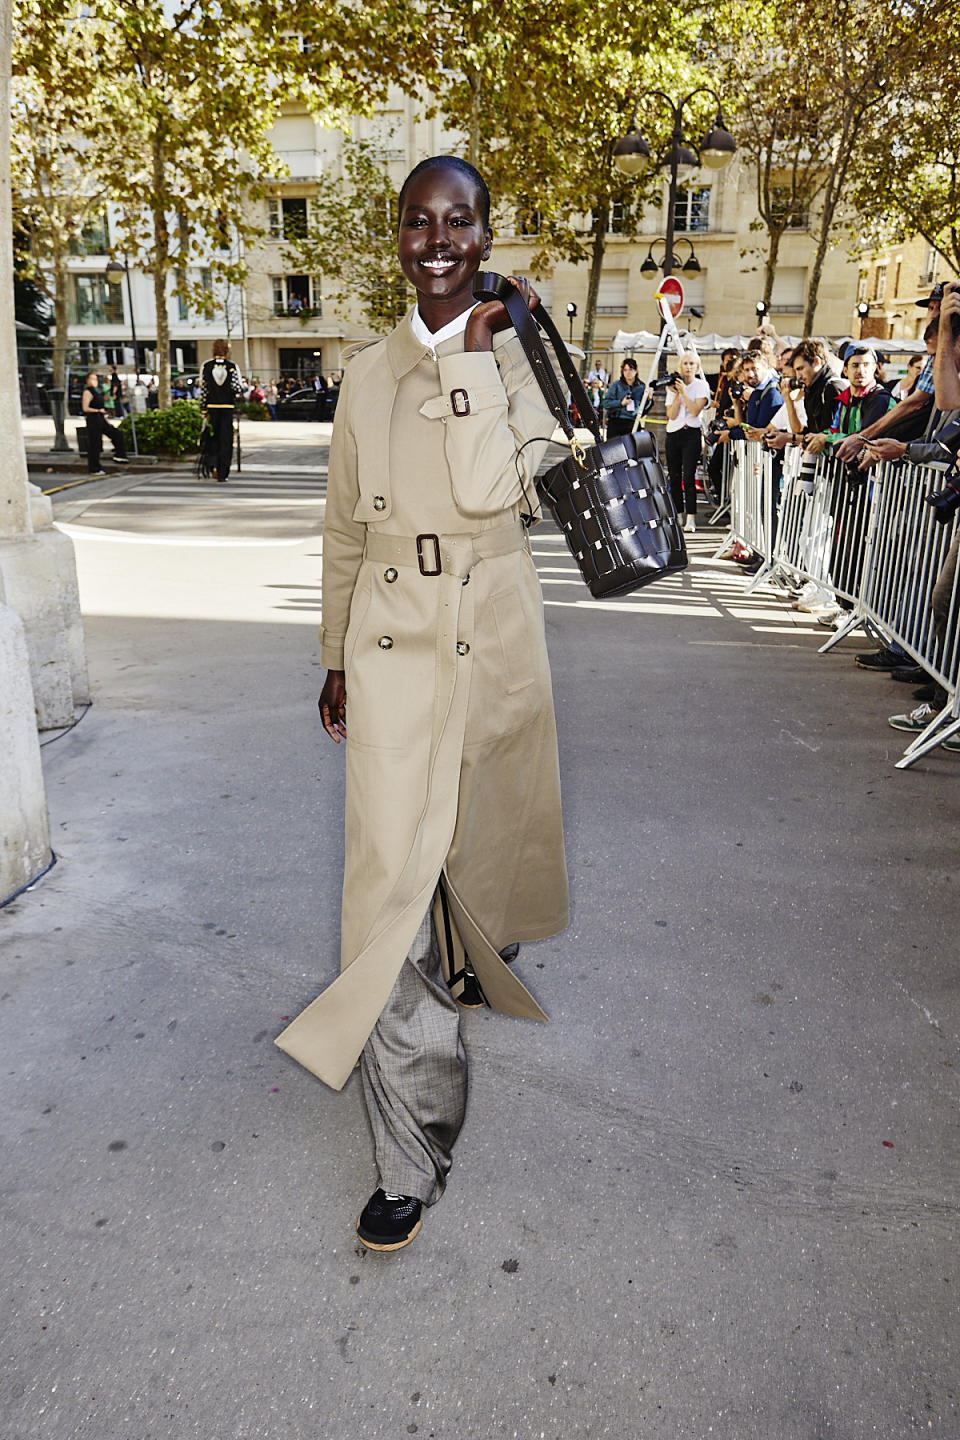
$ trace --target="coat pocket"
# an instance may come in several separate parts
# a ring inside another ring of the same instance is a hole
[[[367,575],[362,575],[352,597],[348,625],[344,645],[344,672],[349,672],[359,636],[372,598],[373,583],[372,576],[368,571]]]
[[[534,657],[531,647],[531,632],[529,619],[525,612],[522,594],[518,586],[493,595],[490,602],[500,646],[506,693],[512,694],[533,684],[536,678]]]

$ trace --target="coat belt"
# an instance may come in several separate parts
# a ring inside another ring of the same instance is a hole
[[[364,558],[373,562],[419,569],[421,574],[430,577],[444,574],[464,579],[478,561],[520,551],[527,546],[527,532],[521,521],[472,534],[439,536],[431,533],[415,537],[394,535],[368,530],[365,543]]]

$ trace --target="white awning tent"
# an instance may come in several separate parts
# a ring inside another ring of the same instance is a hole
[[[701,356],[717,354],[728,348],[745,349],[752,336],[743,334],[722,335],[715,333],[700,335],[681,329],[680,334],[684,343],[688,340]],[[609,354],[639,354],[656,352],[659,342],[659,334],[650,331],[630,332],[618,331],[608,348]],[[926,354],[926,346],[922,339],[911,340],[870,338],[869,344],[889,355]],[[835,338],[819,337],[835,351],[854,337],[847,336]],[[795,345],[800,342],[801,336],[779,335],[778,345]]]

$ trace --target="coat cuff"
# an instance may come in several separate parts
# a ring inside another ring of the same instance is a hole
[[[345,636],[336,636],[328,634],[322,626],[319,631],[319,636],[321,644],[321,662],[327,670],[344,671],[344,656]]]
[[[449,414],[453,421],[484,410],[507,405],[507,396],[494,353],[490,352],[459,353],[438,358],[440,387],[443,398],[450,402]]]

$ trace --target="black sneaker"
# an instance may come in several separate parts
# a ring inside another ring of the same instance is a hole
[[[876,651],[855,655],[855,663],[860,668],[875,671],[893,671],[903,667],[903,656],[899,655],[887,648],[883,648]]]
[[[900,667],[889,671],[890,678],[900,683],[920,684],[926,680],[926,672],[919,666],[905,664]]]
[[[389,1194],[379,1187],[369,1199],[357,1222],[357,1233],[361,1241],[367,1248],[379,1251],[392,1251],[402,1248],[411,1242],[421,1229],[422,1202],[416,1198]]]

